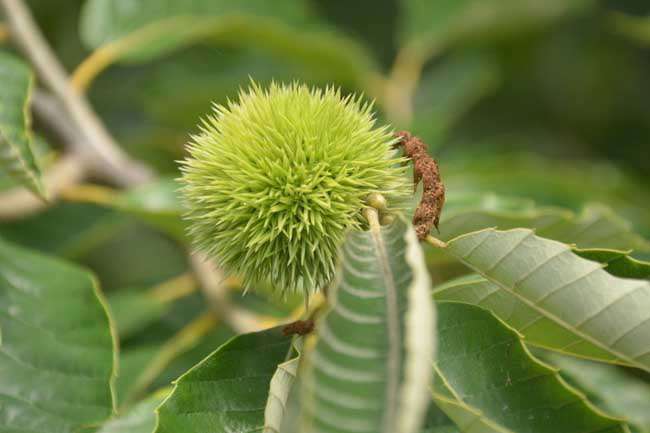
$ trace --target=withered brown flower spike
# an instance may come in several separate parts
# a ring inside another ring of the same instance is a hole
[[[282,331],[285,336],[289,336],[298,335],[303,336],[308,334],[312,332],[315,324],[313,319],[309,319],[307,320],[299,320],[289,324],[284,327]]]
[[[395,134],[399,139],[396,145],[403,147],[405,155],[413,162],[414,184],[415,189],[422,180],[423,184],[423,193],[422,198],[414,214],[413,223],[418,239],[423,240],[428,236],[434,226],[438,231],[439,220],[445,200],[445,188],[440,176],[439,169],[437,162],[429,156],[426,150],[427,146],[422,140],[406,131],[402,131]]]

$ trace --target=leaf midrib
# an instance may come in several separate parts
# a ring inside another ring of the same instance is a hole
[[[386,248],[379,224],[371,224],[371,230],[372,238],[377,250],[377,257],[379,260],[386,285],[386,322],[387,326],[389,347],[387,361],[386,400],[386,412],[383,421],[383,432],[390,432],[396,424],[396,409],[397,405],[396,398],[398,393],[399,383],[399,373],[401,369],[401,359],[400,352],[401,348],[399,322],[399,317],[397,291]]]
[[[577,329],[560,318],[540,307],[532,301],[521,295],[508,287],[495,278],[487,274],[467,261],[465,257],[460,257],[455,254],[452,254],[461,260],[467,266],[489,281],[495,284],[514,296],[522,302],[539,313],[541,315],[558,324],[568,330],[579,336],[588,342],[614,355],[628,364],[633,365],[646,371],[650,371],[649,368],[626,355],[615,350],[603,343]],[[567,249],[561,253],[572,250],[568,246],[563,246]],[[462,236],[456,239],[462,238]]]

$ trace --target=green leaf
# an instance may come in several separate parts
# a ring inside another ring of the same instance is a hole
[[[254,431],[263,429],[265,406],[272,377],[278,365],[284,361],[291,348],[291,338],[283,335],[280,327],[261,332],[241,335],[232,339],[178,379],[172,393],[158,409],[158,424],[155,433],[203,433],[227,431]]]
[[[586,259],[602,263],[606,265],[605,270],[612,275],[623,278],[650,279],[650,262],[635,259],[629,255],[630,251],[623,251],[608,249],[583,249],[573,248],[574,253]]]
[[[285,0],[270,2],[263,0],[241,0],[236,2],[229,0],[170,1],[146,0],[135,2],[128,0],[90,0],[83,10],[81,24],[81,37],[88,47],[103,50],[100,62],[102,68],[115,61],[148,61],[188,45],[204,40],[239,45],[252,45],[263,48],[291,60],[295,60],[326,72],[331,80],[359,86],[364,84],[375,68],[374,62],[362,46],[350,39],[336,34],[331,28],[319,21],[307,1],[299,0]],[[97,68],[96,64],[88,63],[89,69]]]
[[[425,52],[438,51],[459,40],[476,39],[529,30],[533,26],[540,25],[584,9],[592,3],[590,0],[548,0],[541,2],[534,0],[443,0],[439,1],[417,0],[404,0],[402,4],[401,23],[402,45],[411,45]]]
[[[42,137],[38,135],[34,135],[30,148],[36,162],[36,166],[43,172],[54,165],[57,161],[58,154],[56,150],[52,148],[48,142]],[[13,176],[8,172],[0,170],[0,192],[4,191],[8,191],[17,187],[23,186],[21,180]]]
[[[650,236],[650,207],[638,205],[650,200],[648,188],[611,163],[600,162],[543,158],[537,154],[527,153],[508,153],[489,151],[458,154],[456,158],[448,158],[441,162],[443,179],[448,191],[453,191],[455,195],[481,197],[492,193],[501,196],[513,196],[533,200],[538,203],[576,210],[580,210],[585,202],[602,203],[639,227],[643,235]],[[504,147],[503,136],[499,135],[498,139],[487,139],[479,143],[482,148]],[[508,167],[508,175],[504,176],[503,167]],[[517,146],[522,146],[521,142],[517,139]],[[596,245],[593,247],[606,247],[603,245]],[[635,248],[627,246],[619,249]]]
[[[116,344],[105,302],[92,276],[87,272],[73,265],[20,248],[0,240],[0,328],[2,333],[0,352],[0,433],[31,433],[35,432],[72,433],[84,426],[96,424],[107,418],[113,411],[113,396],[112,387],[116,370]]]
[[[534,229],[539,236],[577,245],[582,248],[637,249],[645,251],[650,250],[650,243],[632,231],[629,223],[621,219],[605,206],[593,204],[588,206],[578,215],[569,210],[552,207],[536,207],[526,204],[520,209],[513,208],[507,200],[497,196],[488,194],[480,198],[473,204],[466,206],[459,206],[443,212],[439,237],[445,240],[452,239],[463,234],[487,228],[496,227],[500,229],[508,229],[522,227]]]
[[[625,372],[622,368],[569,357],[555,354],[547,353],[546,359],[552,364],[560,369],[561,374],[587,394],[590,400],[602,409],[608,412],[625,419],[642,433],[650,432],[650,384]]]
[[[263,433],[280,433],[291,391],[297,374],[299,362],[299,358],[295,358],[291,360],[279,365],[271,380],[270,385],[269,393],[264,415],[264,428]]]
[[[112,237],[125,226],[127,221],[124,217],[100,207],[88,204],[70,203],[60,203],[56,205],[30,217],[6,223],[0,224],[0,236],[12,242],[20,244],[29,248],[70,259],[78,259],[103,242]]]
[[[629,432],[628,428],[621,421],[606,416],[588,402],[585,397],[565,383],[554,370],[539,361],[529,353],[516,332],[508,327],[487,311],[467,304],[442,302],[438,304],[438,325],[439,353],[434,369],[436,373],[433,394],[435,403],[459,426],[461,432],[493,432],[542,433],[571,432],[575,433],[608,432]]]
[[[0,79],[3,84],[0,88],[0,167],[6,171],[17,180],[41,197],[46,199],[46,193],[41,178],[41,171],[34,155],[29,106],[33,83],[33,77],[31,71],[23,62],[6,52],[0,52]]]
[[[332,306],[317,325],[318,341],[313,349],[305,351],[305,374],[303,384],[302,432],[393,432],[410,433],[419,431],[430,399],[428,392],[431,361],[434,349],[434,312],[429,293],[430,280],[425,268],[419,243],[411,226],[399,218],[394,224],[375,231],[350,233],[344,245],[338,283],[331,296]]]
[[[155,409],[160,405],[167,393],[163,391],[156,394],[140,402],[127,412],[110,420],[99,429],[96,433],[151,433],[155,427],[156,421]]]
[[[434,295],[437,299],[458,300],[484,306],[526,337],[528,343],[589,358],[632,365],[650,371],[650,351],[647,343],[650,339],[650,281],[617,278],[604,271],[601,264],[584,259],[574,254],[568,245],[535,236],[531,230],[521,229],[502,231],[489,229],[464,235],[449,242],[446,250],[463,263],[480,274],[482,278],[469,277],[449,283],[435,290]]]

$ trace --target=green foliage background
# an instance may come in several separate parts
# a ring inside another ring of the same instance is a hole
[[[31,0],[28,4],[54,50],[71,72],[105,42],[128,35],[148,20],[191,14],[172,31],[141,45],[132,44],[90,83],[87,92],[92,105],[128,154],[151,165],[162,181],[123,192],[92,178],[103,194],[67,198],[30,217],[0,222],[0,253],[14,257],[12,244],[63,259],[92,270],[109,302],[120,347],[116,408],[126,416],[99,427],[99,419],[110,411],[106,393],[97,389],[95,412],[56,420],[56,431],[151,432],[156,426],[151,411],[167,396],[171,382],[189,370],[180,383],[181,393],[206,372],[210,359],[196,365],[236,333],[225,323],[209,314],[210,304],[193,279],[174,180],[190,134],[197,132],[197,120],[209,112],[212,102],[224,103],[253,79],[261,83],[297,80],[316,85],[338,84],[346,92],[363,92],[376,100],[380,119],[422,137],[440,164],[448,199],[441,223],[441,240],[483,229],[532,228],[541,237],[567,243],[577,266],[585,263],[578,256],[608,264],[593,287],[602,289],[633,277],[646,282],[637,305],[645,305],[650,267],[650,109],[650,7],[644,0],[473,0],[313,0],[277,1],[282,7],[268,7],[273,1],[205,2],[209,11],[184,9],[199,2],[140,0],[154,6],[138,21],[112,26],[107,14],[98,15],[100,21],[83,24],[85,3],[110,5],[111,1]],[[426,264],[430,271],[442,326],[438,342],[443,355],[435,375],[436,389],[425,432],[467,431],[471,425],[482,431],[561,432],[566,427],[509,417],[505,409],[522,402],[521,411],[536,416],[586,420],[570,431],[650,431],[650,380],[647,357],[613,366],[550,353],[549,349],[616,364],[619,360],[611,347],[593,346],[551,319],[534,323],[536,313],[521,306],[518,317],[508,313],[513,304],[507,285],[474,262],[425,248]],[[301,299],[282,299],[264,286],[241,297],[239,280],[228,280],[234,308],[255,312],[270,325],[286,320],[301,303]],[[64,150],[51,130],[36,118],[33,138],[17,140],[30,171],[18,173],[40,191],[39,168],[32,165],[35,157],[44,173]],[[503,365],[504,370],[486,372],[485,386],[516,380],[544,391],[536,402],[501,389],[487,397],[480,392],[481,378],[463,376],[466,347],[485,365]],[[254,390],[264,389],[291,344],[271,330],[280,347]],[[244,335],[211,356],[221,359],[237,347],[268,344],[268,340]],[[110,337],[81,335],[82,343],[110,352]],[[49,261],[47,267],[62,266],[91,289],[96,284],[76,268]],[[650,335],[636,336],[629,358],[650,348]],[[230,27],[209,17],[242,12],[245,18]],[[0,257],[0,284],[12,281],[15,269]],[[232,397],[262,414],[258,394]],[[101,297],[86,300],[99,320],[104,320]],[[18,183],[0,173],[0,197]],[[514,359],[490,350],[495,344],[513,347]],[[561,401],[571,409],[547,413],[538,410]],[[2,42],[2,55],[17,54],[8,41]],[[103,357],[101,375],[110,376],[109,357]],[[183,394],[175,394],[171,404],[188,404]],[[537,244],[540,253],[555,246],[546,240]],[[571,350],[559,347],[558,341],[579,342]],[[6,290],[0,299],[13,299],[19,291]],[[36,365],[45,355],[29,353]],[[486,307],[492,314],[457,301]],[[460,316],[468,319],[456,327],[451,324]],[[168,405],[167,419],[179,418]],[[63,394],[70,388],[55,382]],[[220,425],[233,427],[226,416]],[[178,431],[167,425],[157,431]],[[11,116],[21,117],[14,104]],[[104,39],[91,35],[105,30]],[[558,373],[541,361],[562,369]]]

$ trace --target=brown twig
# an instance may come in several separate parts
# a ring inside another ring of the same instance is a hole
[[[285,326],[282,331],[285,336],[291,336],[296,335],[303,336],[308,334],[312,332],[314,328],[315,323],[313,319],[306,320],[299,320],[291,323]]]
[[[423,193],[422,198],[414,214],[413,223],[418,239],[425,240],[434,226],[438,230],[439,220],[445,200],[445,188],[440,176],[438,165],[436,161],[428,155],[426,148],[426,144],[418,138],[405,131],[396,134],[399,139],[397,146],[403,147],[406,156],[413,161],[414,183],[415,189],[422,180],[423,186]]]

